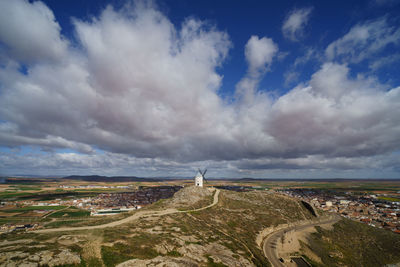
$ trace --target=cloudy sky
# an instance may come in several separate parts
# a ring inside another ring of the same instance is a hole
[[[198,167],[208,167],[210,177],[321,178],[400,178],[400,2],[395,0],[345,1],[279,1],[271,4],[266,1],[185,1],[181,0],[147,1],[56,1],[0,0],[0,175],[31,174],[42,175],[96,174],[103,175],[174,176],[192,176]]]

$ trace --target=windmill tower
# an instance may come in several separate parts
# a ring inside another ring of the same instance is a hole
[[[195,186],[203,187],[203,180],[205,180],[205,175],[207,171],[207,170],[206,168],[204,172],[203,172],[199,169],[198,168],[198,172],[196,176],[195,177]]]

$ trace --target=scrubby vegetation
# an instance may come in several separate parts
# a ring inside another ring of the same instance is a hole
[[[117,249],[120,247],[109,247],[103,246],[101,249],[101,253],[102,259],[106,267],[110,267],[114,266],[119,263],[123,262],[132,258],[132,257],[128,255],[128,256],[124,254],[124,249],[120,251],[120,250]]]
[[[400,235],[391,232],[383,229],[374,228],[364,224],[345,219],[335,224],[333,230],[328,230],[318,227],[316,232],[309,237],[308,244],[302,244],[309,248],[321,259],[322,263],[312,262],[316,266],[369,266],[374,267],[379,266],[383,266],[387,264],[400,262]]]

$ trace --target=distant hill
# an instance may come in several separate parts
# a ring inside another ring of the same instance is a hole
[[[13,177],[3,177],[5,178],[0,178],[0,183],[15,184],[29,184],[47,182],[55,182],[59,179],[57,178],[33,178],[25,177],[27,178]]]
[[[70,176],[64,177],[62,179],[76,180],[92,182],[152,182],[163,181],[163,179],[153,178],[141,178],[134,176],[103,176],[95,175],[87,176],[74,175]]]

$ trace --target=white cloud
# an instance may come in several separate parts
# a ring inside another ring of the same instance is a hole
[[[38,64],[30,67],[27,75],[18,74],[18,65],[10,64],[0,70],[0,77],[4,90],[1,99],[0,113],[2,118],[17,125],[17,131],[12,135],[32,138],[47,139],[51,136],[60,136],[67,140],[96,145],[104,149],[141,156],[159,155],[168,156],[172,153],[177,157],[186,158],[198,134],[217,136],[226,131],[225,125],[219,123],[229,110],[225,110],[216,92],[220,88],[221,76],[215,71],[227,54],[230,44],[227,34],[216,30],[200,21],[189,19],[184,22],[180,30],[176,29],[165,16],[155,9],[139,5],[118,11],[108,7],[99,18],[92,21],[75,21],[76,35],[84,49],[79,52],[70,52],[62,63],[57,62]],[[182,142],[191,142],[186,146],[182,146]],[[52,49],[50,42],[46,48]]]
[[[353,78],[349,75],[350,67],[344,64],[326,63],[305,83],[274,99],[269,93],[257,90],[258,84],[270,67],[278,52],[278,46],[269,38],[252,36],[245,47],[248,70],[235,89],[241,98],[228,104],[217,95],[223,77],[216,71],[227,56],[231,43],[227,34],[199,20],[188,19],[178,28],[159,11],[153,7],[138,5],[117,10],[107,7],[100,16],[89,21],[75,20],[74,25],[79,43],[71,45],[62,38],[54,18],[45,20],[44,27],[57,28],[55,42],[46,43],[49,57],[28,57],[24,48],[12,47],[14,58],[0,66],[0,144],[5,146],[34,145],[45,149],[65,147],[85,153],[58,155],[51,161],[51,154],[41,157],[35,164],[33,155],[27,167],[36,164],[63,172],[69,166],[83,169],[90,165],[95,172],[102,164],[117,172],[131,165],[148,172],[145,166],[167,170],[169,166],[178,170],[205,163],[229,172],[245,170],[244,163],[261,159],[270,161],[270,167],[289,166],[312,167],[313,162],[339,158],[352,160],[358,157],[372,157],[386,155],[400,149],[400,115],[400,87],[390,89],[383,86],[372,77],[357,76]],[[21,155],[2,155],[1,169],[23,160]],[[37,15],[37,6],[23,1],[16,1],[22,9]],[[60,43],[64,44],[62,61],[51,60]],[[27,74],[19,73],[19,65],[29,59],[36,62],[28,66]],[[29,42],[31,35],[20,35],[21,42]],[[0,40],[7,44],[9,35],[1,35]],[[96,149],[104,150],[106,155],[96,153]],[[320,163],[322,169],[332,165]],[[44,49],[40,45],[36,49],[40,52]],[[10,53],[2,50],[3,56]]]
[[[6,45],[6,49],[9,49],[13,57],[25,63],[32,63],[41,60],[58,60],[65,56],[67,43],[60,35],[60,26],[56,21],[53,13],[44,3],[37,1],[31,3],[26,0],[2,0],[0,3],[0,41]]]
[[[241,79],[237,85],[236,90],[236,94],[239,99],[243,102],[241,103],[251,104],[253,103],[256,90],[259,83],[261,79],[272,63],[274,57],[276,57],[278,50],[278,46],[274,43],[272,39],[265,37],[260,38],[257,36],[251,36],[247,43],[245,47],[245,54],[246,60],[248,64],[248,70],[246,75]]]
[[[293,65],[294,67],[298,67],[303,65],[307,63],[312,60],[320,60],[321,58],[321,56],[317,49],[313,48],[307,48],[304,54],[304,55],[297,57]]]
[[[343,65],[331,63],[325,63],[319,71],[313,74],[310,83],[313,92],[317,95],[332,99],[336,101],[340,101],[344,98],[358,97],[361,94],[369,94],[376,93],[380,86],[373,78],[366,79],[361,76],[354,80],[347,78],[349,74],[350,70],[346,65]],[[382,85],[381,89],[384,89]]]
[[[396,125],[400,120],[395,111],[400,105],[400,87],[385,91],[375,80],[361,76],[355,79],[349,78],[349,70],[346,66],[329,63],[325,63],[320,70],[313,75],[308,87],[298,87],[281,97],[273,105],[267,130],[290,156],[295,157],[297,152],[301,155],[316,155],[352,157],[376,155],[397,150],[400,145],[397,135],[400,134],[400,130]]]
[[[296,71],[292,70],[288,70],[290,71],[285,72],[284,77],[284,86],[287,87],[290,85],[291,85],[297,81],[299,81],[298,80],[300,73]]]
[[[358,24],[350,29],[350,31],[342,37],[330,44],[325,51],[326,58],[329,60],[335,60],[352,63],[358,63],[375,55],[381,51],[390,44],[398,45],[400,41],[400,27],[389,26],[386,17],[384,17],[379,19],[360,24]]]
[[[249,65],[249,73],[253,76],[257,76],[265,71],[269,67],[272,62],[273,58],[278,51],[278,46],[274,43],[272,39],[266,37],[260,38],[257,36],[252,36],[248,41],[245,47],[245,53],[246,59]]]
[[[371,63],[369,64],[369,68],[373,71],[375,71],[381,68],[388,67],[392,64],[396,62],[400,62],[400,53],[399,53],[384,57],[380,57],[379,59],[375,60]]]
[[[304,69],[304,65],[312,61],[317,62],[321,61],[320,60],[320,54],[316,48],[312,48],[308,47],[307,49],[306,47],[304,54],[300,56],[296,57],[296,58],[293,64],[289,65],[288,69],[284,74],[284,87],[288,87],[292,85],[296,82],[298,82],[299,77],[302,72],[305,68]]]
[[[295,9],[290,12],[284,22],[282,27],[282,31],[284,36],[292,41],[297,41],[302,37],[304,33],[304,29],[308,22],[309,18],[310,15],[313,9],[314,8],[303,8],[301,9]]]

